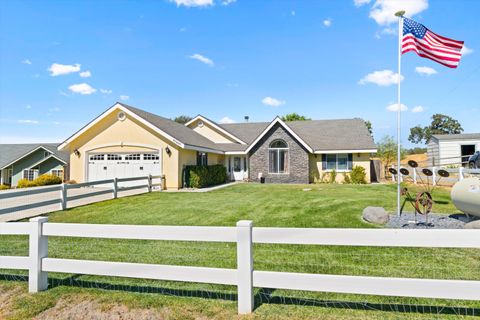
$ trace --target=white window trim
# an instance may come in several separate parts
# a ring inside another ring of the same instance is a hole
[[[269,146],[268,151],[268,173],[274,175],[289,175],[290,161],[290,154],[288,145],[285,141],[280,139],[275,139],[277,140],[273,140],[269,145],[274,143],[275,141],[279,140],[284,142],[287,146],[286,148],[272,148]],[[270,169],[270,151],[277,151],[277,166],[279,169],[280,165],[280,155],[279,157],[280,150],[287,150],[288,164],[285,172],[271,172]]]
[[[322,171],[325,172],[333,172],[333,171],[341,173],[350,172],[353,170],[351,169],[348,169],[348,154],[350,153],[336,153],[335,156],[336,160],[335,161],[335,169],[326,169]],[[347,156],[347,169],[338,169],[338,155],[340,154],[346,154]],[[326,160],[328,166],[328,155],[333,155],[331,154],[327,154],[327,158]],[[352,155],[352,167],[353,169],[353,153]]]

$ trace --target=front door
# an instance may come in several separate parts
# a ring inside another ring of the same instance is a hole
[[[246,161],[246,157],[244,156],[232,156],[233,159],[231,163],[232,164],[231,171],[233,174],[233,180],[238,181],[242,181],[245,179],[247,170]]]

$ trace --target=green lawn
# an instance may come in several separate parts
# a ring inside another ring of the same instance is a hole
[[[341,185],[271,185],[243,184],[207,193],[154,193],[113,200],[51,214],[49,220],[53,222],[133,224],[234,226],[238,220],[246,219],[253,220],[255,226],[368,228],[375,227],[362,221],[361,212],[367,205],[382,206],[393,212],[396,201],[395,185],[367,185],[363,186]],[[49,274],[52,289],[33,295],[28,295],[22,273],[0,270],[4,275],[0,281],[0,318],[22,319],[47,314],[63,303],[74,305],[81,301],[90,301],[99,304],[102,311],[109,310],[119,305],[134,310],[154,309],[162,319],[209,318],[227,319],[236,316],[235,288],[227,286],[58,274]],[[331,246],[255,245],[255,270],[266,270],[334,274],[480,280],[480,250],[459,249],[339,247]],[[316,318],[346,319],[356,317],[372,319],[405,318],[457,318],[456,313],[480,315],[480,302],[455,301],[303,292],[280,290],[256,289],[257,308],[252,318],[269,319]],[[235,268],[235,244],[97,239],[50,237],[48,254],[52,257],[214,267]],[[0,237],[0,255],[27,255],[27,239],[17,236]],[[435,203],[434,211],[441,213],[457,213],[447,191],[439,189],[434,194]]]

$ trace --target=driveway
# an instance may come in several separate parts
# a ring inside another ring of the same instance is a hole
[[[0,199],[0,222],[14,221],[32,217],[47,213],[61,210],[61,191],[51,191],[43,193],[39,193],[31,195],[21,195],[5,199]],[[67,201],[67,208],[71,208],[101,201],[108,200],[113,198],[113,193],[109,192],[112,188],[102,187],[87,187],[83,188],[69,189],[66,197],[75,199]],[[118,197],[128,196],[148,192],[145,188],[123,191],[119,188]],[[0,195],[7,193],[19,193],[28,190],[37,190],[41,188],[49,188],[53,186],[48,186],[44,187],[40,187],[20,189],[0,191]],[[104,192],[101,194],[95,196],[95,193]],[[44,205],[38,206],[39,203]]]

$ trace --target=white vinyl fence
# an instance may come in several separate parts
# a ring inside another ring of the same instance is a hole
[[[79,204],[83,204],[106,200],[98,198],[98,196],[111,194],[114,200],[118,197],[119,192],[144,189],[147,192],[151,192],[154,187],[158,187],[162,191],[162,176],[155,176],[150,175],[146,176],[125,178],[117,178],[74,184],[65,184],[43,187],[35,187],[22,190],[23,189],[8,190],[0,192],[0,215],[28,211],[34,213],[36,208],[40,214],[48,212],[68,209],[69,203]],[[92,201],[80,201],[78,200],[92,198]],[[125,185],[127,182],[134,185]],[[90,188],[95,186],[100,188]],[[43,208],[47,210],[40,211]]]
[[[407,230],[385,229],[330,229],[298,228],[253,228],[251,221],[239,221],[236,227],[159,226],[49,223],[46,217],[38,217],[22,223],[0,223],[0,235],[29,235],[29,257],[0,256],[0,269],[24,269],[29,271],[29,292],[36,292],[46,290],[48,285],[48,272],[53,272],[165,280],[234,285],[238,291],[238,313],[243,314],[252,313],[254,306],[253,287],[344,293],[449,299],[480,300],[480,281],[356,276],[262,271],[255,271],[253,267],[253,243],[272,244],[395,247],[460,248],[480,248],[480,230]],[[48,236],[125,239],[218,242],[237,243],[237,269],[232,269],[134,263],[82,260],[48,258]]]

